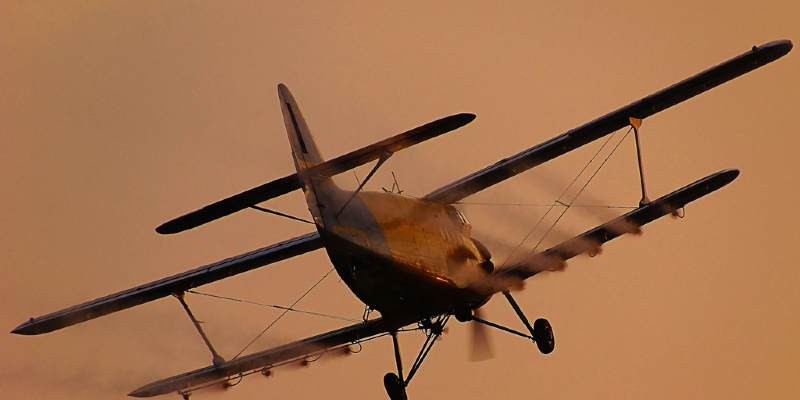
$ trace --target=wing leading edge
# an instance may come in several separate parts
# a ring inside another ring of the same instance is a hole
[[[507,158],[438,189],[427,195],[424,199],[441,204],[451,204],[509,178],[607,135],[628,125],[630,117],[643,119],[778,59],[788,53],[793,48],[790,40],[781,40],[754,47],[749,51],[736,57],[612,112],[545,142]]]
[[[297,237],[246,253],[126,290],[39,317],[33,318],[14,329],[11,333],[27,335],[35,335],[49,332],[122,310],[219,280],[269,264],[322,248],[325,245],[317,232]]]

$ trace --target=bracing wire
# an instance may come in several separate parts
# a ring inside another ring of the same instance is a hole
[[[556,206],[567,207],[568,205],[558,202],[555,204],[522,203],[506,203],[484,202],[458,202],[453,204],[464,205],[495,206],[509,206],[532,207],[552,207]],[[638,207],[632,206],[597,205],[576,205],[574,204],[568,207],[578,208],[597,208],[620,209],[635,209]]]
[[[315,288],[328,276],[335,270],[333,268],[329,271],[318,281],[302,295],[289,307],[283,310],[283,312],[274,320],[260,333],[238,353],[233,357],[233,360],[237,358],[254,343],[275,324],[279,320],[285,315],[289,312],[289,309],[293,309],[295,305],[296,305],[307,295]]]
[[[199,295],[242,303],[290,311],[305,314],[340,320],[351,322],[360,322],[360,320],[314,312],[276,305],[255,302],[207,293],[200,292],[193,290],[188,290],[185,292]]]
[[[560,204],[563,205],[565,204],[559,200],[564,197],[569,190],[597,157],[612,139],[616,135],[616,131],[608,137],[602,145],[592,157],[570,183],[564,191],[562,192],[554,203],[548,206],[549,208],[533,227],[525,236],[503,262],[500,267],[503,267],[521,247],[528,239],[554,208]],[[554,224],[545,234],[542,240],[546,237],[548,232],[553,229]],[[568,205],[564,208],[565,212],[569,207]],[[630,132],[630,128],[625,136],[626,137]],[[537,246],[541,244],[541,240]],[[616,150],[615,146],[614,150]]]
[[[590,177],[580,190],[566,206],[556,220],[545,233],[534,248],[527,255],[533,254],[564,215],[574,202],[586,188],[606,163],[628,136],[633,128],[630,128],[623,138],[621,139],[606,157],[600,165]],[[590,163],[595,159],[594,158],[588,163]]]

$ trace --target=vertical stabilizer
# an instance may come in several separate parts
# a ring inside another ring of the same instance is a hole
[[[318,227],[325,227],[325,215],[330,215],[330,211],[325,208],[335,207],[336,200],[340,195],[341,190],[336,186],[330,177],[324,176],[315,176],[309,172],[310,167],[323,163],[324,159],[319,151],[297,104],[291,93],[285,85],[279,84],[278,90],[284,121],[287,131],[298,176],[302,180],[303,189],[309,209],[315,222]]]

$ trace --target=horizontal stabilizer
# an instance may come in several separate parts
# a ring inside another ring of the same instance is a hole
[[[786,40],[767,43],[757,47],[739,56],[682,81],[554,138],[496,163],[447,185],[427,195],[424,199],[441,204],[451,204],[552,159],[571,151],[629,125],[631,117],[641,119],[648,117],[780,58],[792,50],[792,43]]]
[[[35,335],[49,332],[122,310],[219,280],[269,264],[286,259],[318,249],[324,246],[319,234],[315,232],[294,238],[269,246],[156,281],[110,295],[27,321],[14,329],[12,333],[27,335]]]
[[[540,253],[533,255],[528,259],[517,264],[499,270],[493,277],[504,275],[520,279],[526,279],[540,272],[551,270],[557,270],[563,267],[565,261],[583,253],[597,252],[602,244],[627,233],[639,233],[640,227],[661,217],[675,213],[689,203],[725,186],[734,180],[739,174],[739,170],[724,170],[706,177],[625,214],[615,219]]]
[[[299,360],[305,357],[321,355],[325,352],[359,340],[394,331],[417,321],[415,320],[389,320],[380,318],[375,320],[354,325],[336,330],[229,361],[215,366],[210,366],[162,380],[146,385],[131,392],[128,396],[137,397],[150,397],[175,392],[180,392],[205,387],[249,372],[280,365],[293,360]]]
[[[475,115],[464,113],[446,117],[346,154],[320,164],[310,169],[310,173],[325,176],[333,176],[380,158],[382,153],[393,153],[459,128],[467,124],[475,119]],[[171,234],[188,230],[255,205],[265,201],[289,193],[302,187],[296,174],[292,174],[217,202],[167,222],[155,229],[159,234]]]

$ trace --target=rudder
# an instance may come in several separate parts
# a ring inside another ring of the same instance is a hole
[[[317,147],[312,135],[293,96],[285,85],[279,83],[278,90],[284,120],[298,176],[301,180],[303,189],[309,209],[315,222],[318,227],[325,227],[325,218],[321,209],[325,209],[325,202],[319,201],[325,198],[327,202],[333,203],[341,191],[335,184],[330,177],[310,174],[309,169],[325,161]]]

